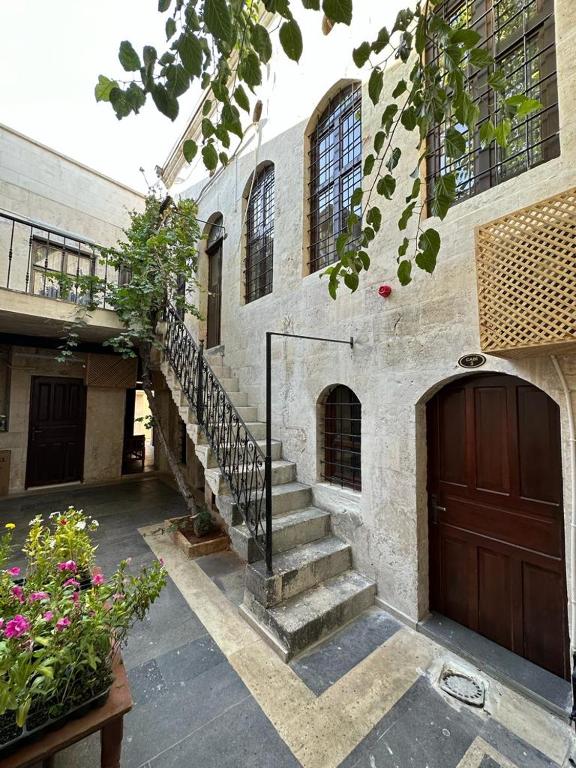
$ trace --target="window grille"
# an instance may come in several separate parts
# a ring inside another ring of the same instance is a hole
[[[248,303],[272,292],[273,278],[274,205],[274,165],[267,165],[257,176],[254,182],[248,205],[245,281],[245,299]]]
[[[450,0],[436,10],[453,28],[470,27],[481,35],[480,44],[489,49],[506,78],[507,87],[503,96],[497,96],[488,87],[488,69],[474,69],[466,59],[462,65],[476,103],[480,109],[480,119],[473,134],[469,135],[465,126],[458,128],[467,136],[467,152],[457,160],[446,157],[444,150],[444,135],[448,126],[444,123],[437,126],[427,135],[427,190],[431,197],[435,178],[446,173],[455,172],[457,181],[457,199],[465,199],[496,185],[560,154],[554,18],[554,0]],[[494,141],[489,147],[481,148],[479,134],[482,124],[491,118],[494,122],[502,118],[502,99],[521,93],[542,103],[542,109],[523,118],[514,119],[508,147],[503,150]],[[428,51],[428,61],[438,61],[439,51],[433,44]]]
[[[322,469],[322,478],[327,482],[359,491],[361,490],[361,403],[350,388],[338,384],[325,399],[323,425],[321,440],[323,457],[321,461]]]
[[[63,242],[52,241],[33,237],[31,244],[32,274],[31,279],[31,293],[50,298],[59,298],[83,304],[89,302],[90,297],[82,293],[78,285],[80,278],[93,275],[96,261],[96,255],[95,251],[88,252],[80,248],[80,244],[68,246]]]
[[[309,273],[320,270],[337,261],[336,241],[339,234],[346,230],[348,215],[353,212],[361,216],[361,206],[351,207],[352,192],[362,184],[362,149],[361,90],[359,84],[352,84],[339,92],[331,101],[319,120],[311,137],[309,198],[310,206],[309,239],[310,244]],[[357,229],[358,236],[361,228],[359,222]]]

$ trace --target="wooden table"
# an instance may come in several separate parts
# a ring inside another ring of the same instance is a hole
[[[125,668],[120,655],[114,664],[114,679],[109,697],[104,705],[91,711],[83,717],[68,722],[61,728],[50,732],[36,740],[32,741],[0,761],[0,768],[26,768],[41,762],[43,768],[53,768],[55,755],[62,750],[100,730],[101,748],[101,768],[120,768],[120,762],[123,732],[123,716],[132,709],[133,704]]]

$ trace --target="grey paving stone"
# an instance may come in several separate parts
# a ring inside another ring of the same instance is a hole
[[[521,768],[559,768],[557,763],[551,760],[539,751],[505,728],[491,717],[482,730],[480,734],[485,741],[495,748],[498,752]]]
[[[320,695],[392,636],[401,626],[398,621],[384,611],[377,609],[367,611],[337,633],[291,662],[290,666],[316,695]]]
[[[482,759],[479,768],[502,768],[500,763],[498,763],[493,759],[489,756],[485,755]]]
[[[226,658],[212,638],[207,634],[157,658],[157,664],[164,680],[169,684],[178,684],[187,683],[204,672],[219,664],[226,662]]]
[[[264,714],[253,698],[249,697],[224,713],[205,727],[198,728],[180,742],[150,761],[151,768],[297,768],[301,766]]]

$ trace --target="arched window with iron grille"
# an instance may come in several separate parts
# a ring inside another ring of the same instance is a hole
[[[361,207],[352,208],[351,199],[355,189],[362,186],[362,147],[361,92],[360,84],[353,83],[340,90],[331,100],[319,119],[310,138],[310,164],[309,187],[310,210],[309,237],[310,248],[308,265],[310,273],[323,269],[337,260],[336,241],[339,234],[346,230],[348,216],[353,212],[360,216]],[[361,225],[360,220],[357,226],[359,235]]]
[[[361,487],[361,403],[353,391],[344,385],[336,385],[325,397],[323,405],[323,415],[320,433],[322,479],[327,482],[360,491]]]
[[[268,164],[256,176],[249,197],[247,213],[246,243],[245,286],[245,300],[247,304],[271,292],[273,285],[273,253],[274,231],[274,165]]]

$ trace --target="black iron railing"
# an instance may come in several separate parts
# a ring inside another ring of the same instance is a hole
[[[107,283],[109,276],[116,277],[109,268],[107,258],[103,258],[96,243],[5,211],[0,211],[0,287],[24,293],[81,304],[94,304],[106,309],[106,293],[99,290],[97,296],[92,290],[97,278]]]
[[[230,486],[232,496],[259,550],[266,559],[267,569],[271,573],[271,525],[267,525],[265,515],[266,508],[265,455],[204,357],[202,343],[196,343],[174,307],[168,303],[165,315],[166,327],[164,345],[167,358],[191,407],[195,412],[198,424],[204,433],[215,456],[220,470]]]

